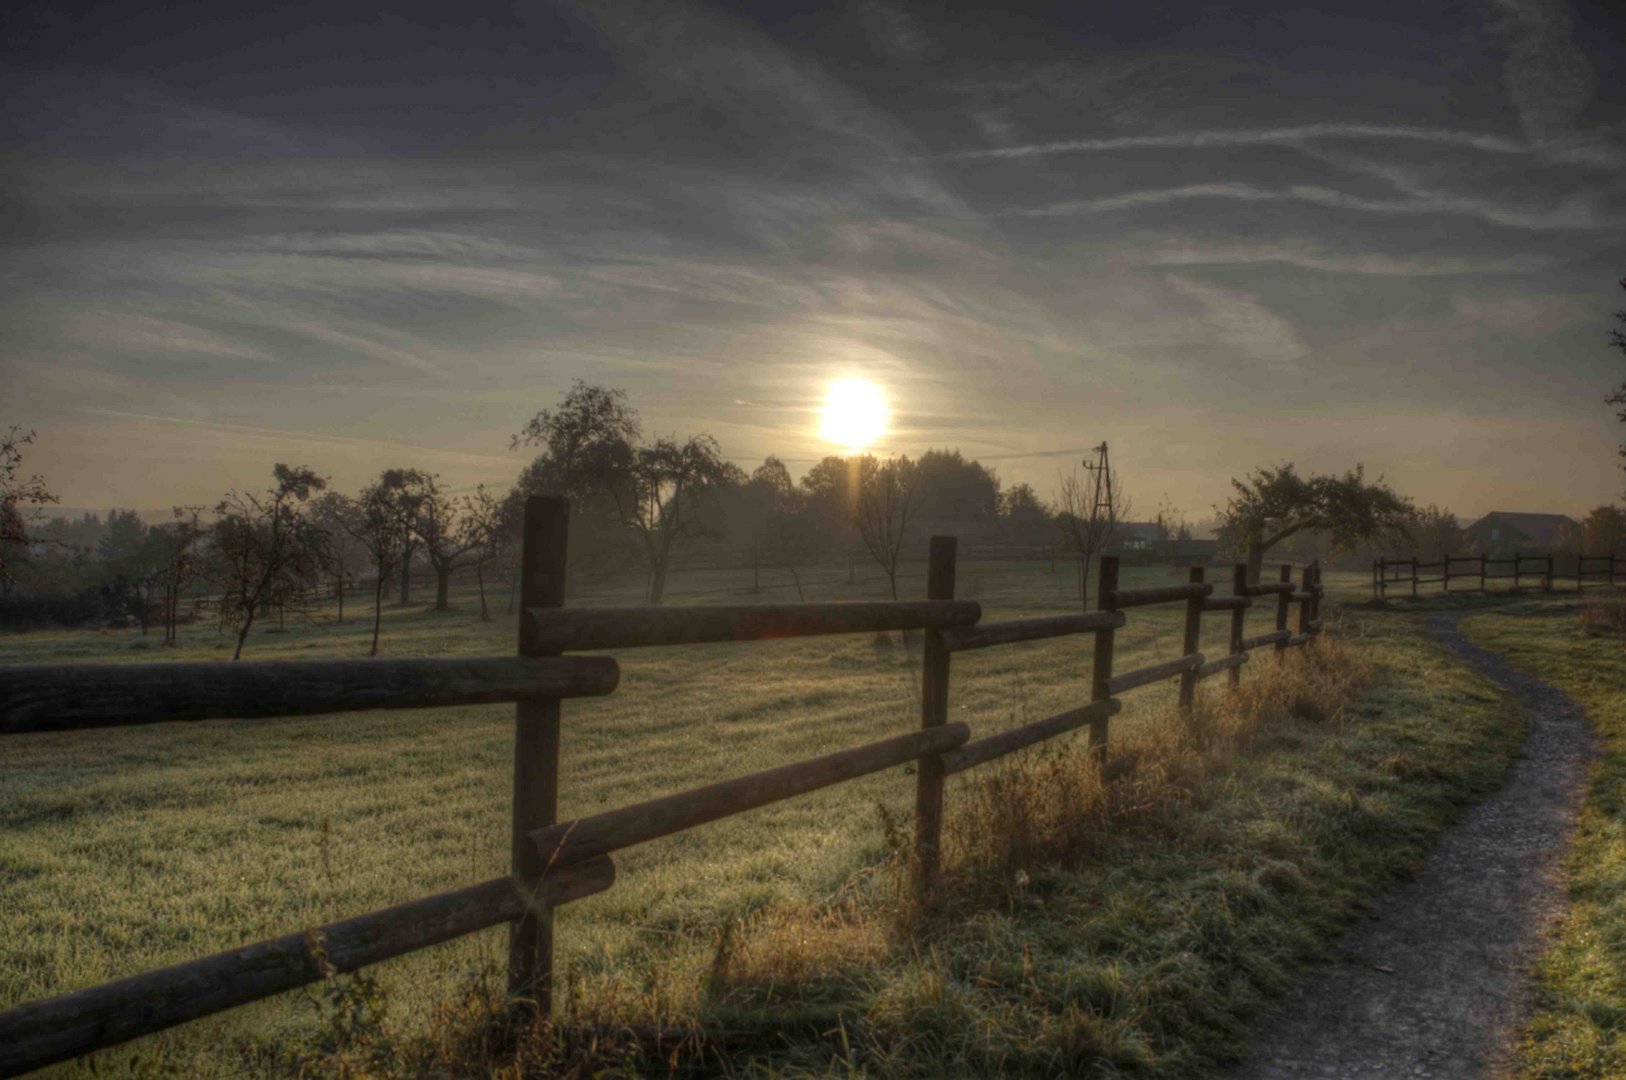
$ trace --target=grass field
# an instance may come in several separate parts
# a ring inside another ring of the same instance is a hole
[[[1580,630],[1578,606],[1570,600],[1479,615],[1464,626],[1478,643],[1504,653],[1514,665],[1564,690],[1584,707],[1600,738],[1601,757],[1594,771],[1568,864],[1573,907],[1560,928],[1557,942],[1537,967],[1537,1011],[1524,1032],[1520,1062],[1522,1075],[1546,1078],[1605,1078],[1626,1075],[1626,648],[1619,636],[1585,636]]]
[[[1516,736],[1500,698],[1426,642],[1410,616],[1376,611],[1343,618],[1342,633],[1378,671],[1352,710],[1277,716],[1233,764],[1082,860],[1018,868],[1031,884],[990,906],[977,899],[911,944],[879,932],[837,932],[822,953],[800,915],[775,928],[774,912],[817,912],[889,853],[882,811],[902,820],[912,803],[912,779],[899,770],[634,849],[619,857],[620,879],[610,892],[568,908],[559,919],[562,966],[582,1011],[617,1016],[804,1016],[812,1025],[736,1071],[935,1075],[957,1060],[972,1070],[1053,1074],[1059,1066],[1189,1076],[1237,1048],[1238,1020],[1269,997],[1338,925],[1410,866],[1455,810],[1502,775]],[[0,1005],[52,994],[494,876],[506,870],[512,707],[480,707],[280,721],[227,721],[9,738],[0,765]],[[861,637],[621,651],[622,687],[608,699],[566,703],[561,814],[575,816],[906,731],[919,723],[916,672],[896,637]],[[267,1074],[334,1022],[320,994],[308,992],[248,1007],[104,1055],[101,1071]],[[1089,645],[1067,640],[1010,647],[956,659],[950,713],[984,734],[1076,705],[1088,697]],[[377,973],[391,1029],[402,1037],[501,958],[504,935],[492,931],[384,965]],[[230,655],[210,626],[188,627],[176,651],[131,631],[31,634],[0,639],[3,662],[189,660]],[[512,620],[479,624],[471,594],[450,614],[387,608],[383,655],[503,655],[513,650]],[[1074,583],[1065,568],[961,564],[959,594],[983,601],[986,619],[1071,610]],[[358,608],[348,626],[301,625],[252,637],[246,658],[365,655],[369,625]],[[1177,652],[1179,609],[1134,613],[1119,637],[1119,670]],[[752,980],[750,958],[787,931],[813,960],[797,988]],[[1166,718],[1172,687],[1139,690],[1113,732],[1130,743]],[[674,580],[680,603],[742,599],[737,573]],[[808,599],[880,597],[881,585],[827,574]],[[587,590],[572,603],[637,601],[634,585]],[[1183,580],[1183,572],[1135,569],[1125,586]],[[975,775],[950,782],[949,808],[969,804]],[[1223,618],[1212,617],[1204,646],[1223,652]],[[1269,615],[1250,613],[1249,633],[1269,629]]]

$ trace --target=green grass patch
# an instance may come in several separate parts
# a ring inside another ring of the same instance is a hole
[[[1584,707],[1599,737],[1602,754],[1592,773],[1568,864],[1571,905],[1558,930],[1556,941],[1536,966],[1536,1008],[1521,1037],[1519,1063],[1521,1075],[1546,1078],[1597,1078],[1626,1076],[1626,647],[1620,637],[1584,634],[1581,606],[1572,602],[1508,613],[1478,615],[1463,627],[1478,644],[1505,654],[1511,663],[1563,690]]]

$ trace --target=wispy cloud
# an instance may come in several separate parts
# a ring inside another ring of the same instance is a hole
[[[1546,210],[1527,211],[1500,206],[1489,201],[1457,196],[1428,196],[1401,200],[1364,197],[1330,188],[1300,184],[1281,189],[1268,189],[1241,182],[1219,182],[1137,191],[1085,200],[1073,200],[1042,206],[1007,210],[1008,215],[1031,217],[1054,217],[1104,213],[1195,199],[1222,199],[1249,202],[1293,201],[1336,209],[1386,215],[1447,214],[1468,216],[1511,228],[1559,230],[1626,228],[1626,218],[1602,218],[1589,203],[1573,201],[1556,205]]]
[[[1385,124],[1337,122],[1305,124],[1261,129],[1230,129],[1072,139],[963,151],[940,155],[945,159],[998,159],[1145,149],[1201,149],[1227,147],[1287,145],[1327,140],[1398,140],[1464,147],[1489,153],[1516,155],[1532,153],[1536,148],[1521,139],[1490,133]]]
[[[1186,266],[1278,263],[1332,273],[1400,277],[1440,277],[1541,271],[1554,265],[1554,257],[1538,254],[1481,257],[1420,255],[1410,256],[1338,251],[1311,242],[1285,243],[1196,243],[1175,239],[1126,251],[1120,257],[1125,264],[1155,266]]]

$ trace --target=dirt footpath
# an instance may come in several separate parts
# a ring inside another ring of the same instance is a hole
[[[1473,667],[1513,692],[1530,715],[1531,728],[1505,785],[1466,815],[1429,856],[1419,877],[1381,899],[1374,915],[1345,935],[1332,961],[1312,971],[1277,1009],[1254,1026],[1254,1051],[1248,1060],[1228,1074],[1234,1080],[1293,1078],[1474,1078],[1499,1076],[1511,1061],[1511,1033],[1523,1015],[1528,997],[1526,964],[1538,954],[1564,902],[1563,856],[1581,798],[1587,763],[1595,750],[1590,730],[1579,707],[1559,691],[1508,666],[1498,655],[1472,645],[1456,630],[1456,616],[1437,616],[1429,621],[1429,630]]]

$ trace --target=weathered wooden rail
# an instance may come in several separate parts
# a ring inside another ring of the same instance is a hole
[[[1456,592],[1488,592],[1491,581],[1512,581],[1514,590],[1523,588],[1527,580],[1536,580],[1543,592],[1555,592],[1555,582],[1563,578],[1573,579],[1577,593],[1588,588],[1616,588],[1617,555],[1576,555],[1576,572],[1573,576],[1557,574],[1554,554],[1515,554],[1507,557],[1492,558],[1486,555],[1461,556],[1445,555],[1438,560],[1426,562],[1415,558],[1393,560],[1381,557],[1373,561],[1370,586],[1375,599],[1387,599],[1390,589],[1408,588],[1410,598],[1417,598],[1419,586],[1439,584],[1442,594],[1451,593],[1453,581],[1459,584]]]
[[[1110,719],[1122,710],[1121,693],[1179,677],[1179,707],[1190,710],[1199,680],[1225,672],[1234,687],[1251,650],[1271,646],[1278,653],[1309,642],[1321,628],[1319,568],[1306,566],[1296,587],[1285,565],[1278,582],[1249,584],[1240,565],[1233,569],[1231,595],[1217,598],[1197,567],[1186,584],[1120,590],[1116,558],[1101,559],[1095,612],[982,623],[979,603],[955,598],[956,544],[952,537],[932,538],[925,601],[648,608],[564,608],[568,503],[533,497],[525,508],[518,657],[473,659],[108,665],[0,666],[0,736],[180,720],[328,714],[366,709],[416,708],[509,701],[516,702],[510,874],[506,877],[0,1012],[0,1076],[16,1075],[492,926],[509,925],[509,990],[517,1004],[546,1016],[551,1010],[554,911],[566,903],[610,888],[615,877],[611,855],[624,848],[900,765],[913,764],[916,776],[915,851],[919,888],[930,890],[938,877],[946,778],[1087,726],[1092,756],[1109,776],[1131,762],[1106,762]],[[557,821],[561,701],[610,693],[620,677],[616,659],[563,653],[898,630],[924,631],[920,730],[571,821]],[[947,723],[951,657],[1005,645],[1086,634],[1095,638],[1089,700],[1060,714],[974,740],[966,723]],[[1171,603],[1185,605],[1181,651],[1176,657],[1114,675],[1114,633],[1127,624],[1125,609]],[[1204,611],[1229,613],[1228,653],[1209,659],[1197,648]],[[1274,596],[1275,631],[1246,638],[1244,614],[1261,597]],[[1291,604],[1299,604],[1298,632],[1286,627]]]

